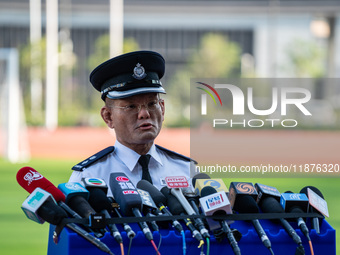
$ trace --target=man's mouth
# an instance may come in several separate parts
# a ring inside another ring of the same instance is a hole
[[[151,123],[144,123],[140,125],[139,124],[138,129],[145,130],[151,129],[153,126]]]

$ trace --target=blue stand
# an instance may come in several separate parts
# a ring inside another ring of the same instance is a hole
[[[58,244],[54,244],[52,237],[55,226],[51,225],[49,233],[48,255],[73,255],[77,254],[86,255],[102,255],[106,254],[93,245],[82,238],[68,228],[62,230]],[[261,223],[271,242],[275,255],[294,255],[297,246],[280,225],[267,220],[260,220]],[[263,245],[251,223],[242,221],[237,221],[229,226],[236,229],[242,233],[242,237],[238,244],[243,255],[250,254],[270,255],[269,250]],[[315,254],[319,254],[336,255],[336,249],[335,230],[330,226],[327,221],[322,220],[320,236],[314,230],[310,230],[310,234]],[[159,233],[154,232],[154,241],[157,247],[160,240],[160,233],[162,237],[161,244],[159,251],[163,255],[183,255],[182,244],[182,236],[173,230],[162,229]],[[132,241],[131,251],[130,254],[156,254],[150,242],[144,236],[136,224],[130,224],[136,233],[136,237]],[[218,243],[211,233],[210,246],[210,254],[234,254],[227,240],[225,239]],[[185,254],[189,255],[194,254],[199,255],[201,250],[198,246],[197,240],[192,238],[190,231],[186,230],[185,235],[187,249]],[[106,233],[104,237],[99,239],[108,246],[115,255],[121,254],[120,247],[110,234]],[[295,222],[290,222],[302,240],[306,255],[311,254],[308,242],[306,238],[298,228]],[[126,235],[122,230],[123,241],[125,254],[127,254],[129,242],[130,241]],[[203,250],[206,255],[206,245],[205,245]]]

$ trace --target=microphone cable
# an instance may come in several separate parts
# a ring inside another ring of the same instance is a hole
[[[208,238],[206,238],[207,246],[206,255],[209,255],[210,253],[210,239]]]
[[[311,253],[311,255],[314,255],[314,252],[312,242],[310,239],[309,241],[308,241]]]
[[[124,255],[124,248],[123,243],[119,243],[121,251],[121,255]]]
[[[205,255],[204,250],[204,243],[201,247],[200,255]]]
[[[183,255],[186,255],[186,245],[185,234],[184,230],[181,231],[182,239],[182,243]]]
[[[161,255],[154,241],[152,240],[150,240],[151,243],[155,250],[157,255]]]
[[[129,237],[129,241],[130,239],[128,249],[128,254],[126,255],[130,255],[130,252],[131,250],[133,237]]]
[[[160,248],[162,241],[162,236],[159,232],[160,237],[159,244],[158,243],[158,248],[156,249],[160,250]]]

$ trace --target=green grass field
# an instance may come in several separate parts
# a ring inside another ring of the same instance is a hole
[[[49,225],[46,223],[41,225],[27,219],[20,207],[22,203],[26,198],[28,194],[25,190],[20,187],[16,180],[16,174],[21,167],[26,166],[31,166],[56,185],[67,182],[71,172],[71,167],[78,162],[63,160],[42,160],[34,159],[28,163],[20,164],[12,164],[0,159],[0,170],[1,174],[0,185],[0,196],[1,200],[0,215],[0,244],[1,254],[12,255],[38,255],[47,254],[48,232]],[[229,186],[230,181],[246,181],[255,183],[257,182],[277,187],[280,192],[291,190],[297,192],[303,187],[309,185],[315,186],[321,190],[327,200],[330,216],[328,221],[336,230],[340,229],[340,216],[338,213],[340,210],[340,205],[338,196],[340,179],[336,178],[270,178],[254,179],[225,179],[225,183]],[[340,250],[337,246],[337,254],[340,254]],[[337,235],[337,244],[340,240]]]

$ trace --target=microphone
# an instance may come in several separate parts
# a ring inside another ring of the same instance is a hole
[[[147,216],[149,217],[153,217],[158,215],[162,215],[160,211],[158,209],[152,198],[149,193],[149,192],[137,188],[137,190],[142,200],[142,213]],[[147,222],[150,224],[153,231],[159,231],[159,228],[156,222],[156,221],[151,220]]]
[[[235,202],[234,207],[233,209],[239,213],[243,214],[244,213],[259,213],[259,208],[255,200],[252,196],[248,195],[244,195],[239,197],[238,197]],[[266,248],[268,248],[272,255],[274,253],[271,247],[271,243],[268,237],[262,227],[258,219],[253,219],[251,221],[260,239]]]
[[[303,188],[302,188],[300,192],[301,193],[306,194],[309,200],[309,204],[313,206],[309,206],[309,212],[319,212],[324,213],[327,217],[328,215],[328,210],[326,200],[325,202],[324,197],[320,190],[313,186],[307,186]],[[318,234],[322,233],[320,231],[320,225],[319,218],[312,218],[312,228],[315,229],[316,233]]]
[[[134,231],[132,229],[129,224],[125,223],[122,223],[124,229],[129,239],[131,239],[135,237],[136,235]],[[113,197],[108,197],[109,200],[114,211],[119,218],[123,218],[121,214],[118,209],[119,205],[116,202]]]
[[[30,167],[22,167],[18,172],[16,176],[18,184],[23,187],[27,192],[32,193],[36,188],[40,188],[50,193],[63,209],[69,207],[64,203],[65,199],[64,194],[58,189],[54,185],[38,172],[34,169]],[[112,255],[114,255],[107,246],[98,239],[93,236],[75,224],[73,223],[69,223],[65,225],[101,250]],[[57,241],[57,236],[56,229],[53,238],[56,243]]]
[[[129,216],[142,217],[141,211],[142,209],[142,200],[137,190],[127,176],[123,173],[110,173],[110,186],[113,196],[120,206],[122,212],[125,216]],[[138,222],[139,225],[143,232],[145,236],[149,241],[153,240],[153,236],[146,222]]]
[[[89,192],[89,197],[88,199],[91,206],[93,207],[96,212],[100,212],[104,214],[106,219],[107,218],[111,218],[110,213],[108,213],[112,211],[112,207],[110,202],[106,195],[107,193],[108,188],[104,181],[104,180],[96,178],[83,178],[82,180],[85,186],[85,187]],[[107,224],[110,230],[110,233],[118,243],[123,243],[122,237],[117,228],[115,224]]]
[[[173,215],[180,215],[182,216],[187,215],[185,211],[185,210],[176,197],[172,195],[169,188],[165,186],[161,189],[161,193],[166,197],[169,210]],[[199,249],[204,243],[204,241],[202,236],[198,230],[195,227],[192,222],[189,218],[188,218],[183,219],[183,220],[195,239],[200,243],[198,247]]]
[[[181,189],[179,188],[171,188],[170,190],[171,194],[175,196],[183,207],[189,216],[190,215],[195,215],[199,214],[198,211],[198,209],[195,203],[195,200],[189,198],[190,202],[191,200],[191,206],[190,204],[183,194]],[[203,221],[199,218],[193,219],[194,222],[196,227],[198,228],[203,238],[210,238],[209,232],[208,231],[205,227]]]
[[[258,196],[258,194],[253,184],[248,182],[231,182],[230,185],[229,190],[229,195],[228,197],[233,208],[234,208],[236,200],[243,196],[250,196],[256,200],[256,199]]]
[[[61,207],[68,213],[73,217],[78,219],[82,219],[82,217],[68,206],[65,202],[66,198],[64,194],[48,180],[44,177],[36,170],[30,167],[22,167],[18,172],[16,177],[19,184],[26,190],[31,194],[35,188],[39,187],[46,191],[50,193],[57,202],[60,207]],[[97,237],[101,237],[104,235],[91,230],[85,226],[86,229],[93,232]],[[57,238],[58,234],[59,233],[55,232]],[[61,231],[61,229],[57,229],[56,231]]]
[[[63,193],[59,190],[49,181],[38,172],[34,169],[30,167],[22,167],[17,173],[16,177],[18,184],[24,188],[27,192],[31,193],[38,187],[48,192],[53,196],[56,201],[65,201],[65,197]]]
[[[209,216],[218,214],[219,215],[223,214],[224,215],[228,214],[232,214],[230,203],[224,191],[217,192],[214,188],[210,186],[207,186],[202,189],[201,193],[201,197],[199,200],[201,209],[205,216]],[[207,222],[211,231],[218,229],[222,228],[221,227],[221,223],[218,221],[211,218],[206,218]]]
[[[208,174],[202,173],[198,173],[200,174],[196,174],[192,179],[192,184],[194,188],[196,185],[196,181],[200,179],[211,179],[211,178]]]
[[[160,211],[164,214],[162,215],[167,215],[172,216],[171,212],[165,207],[165,205],[167,202],[167,200],[165,196],[153,185],[149,182],[145,180],[142,180],[137,183],[137,188],[148,192]],[[183,229],[180,223],[176,220],[172,220],[174,228],[179,232],[181,233],[183,230]]]
[[[102,220],[103,215],[97,214],[95,210],[91,206],[88,201],[89,196],[89,192],[79,183],[75,182],[70,182],[64,183],[58,185],[59,190],[61,190],[66,197],[65,203],[70,207],[83,218],[89,219],[89,224],[91,226],[93,222],[97,225],[91,227],[97,230],[93,231],[96,236],[102,237],[106,230],[103,223],[103,218]],[[96,232],[101,230],[101,233]]]
[[[212,187],[209,186],[202,188],[200,201],[201,207],[206,216],[206,212],[210,210],[213,211],[212,215],[224,215],[227,213],[231,213],[230,204],[228,199],[226,196],[224,191],[218,192]],[[225,220],[219,221],[221,225],[223,230],[226,234],[229,242],[235,255],[240,255],[241,253],[240,249],[236,240],[228,224]]]
[[[96,214],[96,212],[90,205],[87,200],[88,200],[89,196],[89,192],[79,183],[75,182],[70,182],[66,183],[63,183],[58,185],[58,189],[61,190],[66,197],[66,204],[68,205],[80,215],[81,217],[86,218],[90,218],[90,216]]]
[[[256,183],[255,186],[260,195],[261,192],[261,197],[258,203],[260,206],[261,210],[265,213],[284,213],[284,211],[279,202],[281,195],[278,198],[277,194],[280,194],[276,188]],[[280,218],[280,222],[287,233],[293,240],[298,245],[297,249],[296,254],[305,254],[304,248],[302,244],[301,238],[299,236],[293,228],[288,222],[286,219]]]
[[[40,188],[36,188],[27,198],[23,203],[21,208],[29,219],[42,224],[46,221],[51,224],[56,225],[60,224],[63,219],[68,217],[67,213],[60,207],[56,203],[51,194],[47,192]]]
[[[306,194],[300,193],[294,193],[291,191],[286,191],[285,193],[281,194],[281,196],[280,203],[285,211],[285,212],[294,213],[304,213],[308,212],[308,208],[309,204],[308,198]],[[303,217],[298,217],[296,220],[299,227],[308,240],[309,241],[311,240],[309,235],[309,231],[307,226],[305,222],[302,218]]]
[[[194,189],[195,187],[195,192],[196,194],[201,196],[201,191],[204,187],[209,186],[213,187],[218,192],[223,191],[228,195],[229,192],[228,189],[222,179],[211,179],[210,176],[204,173],[199,173],[192,178],[192,182]]]

